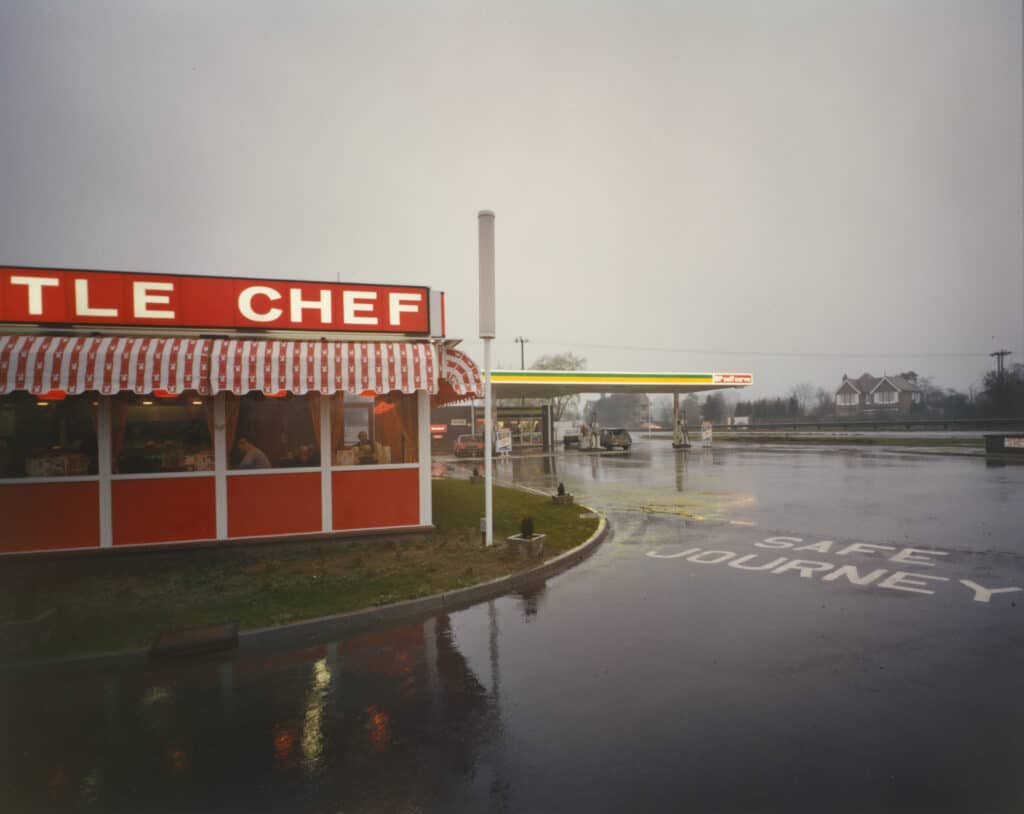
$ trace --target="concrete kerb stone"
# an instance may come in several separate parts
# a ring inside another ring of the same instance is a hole
[[[578,546],[530,569],[475,585],[438,594],[350,612],[304,620],[275,627],[252,629],[238,632],[238,653],[270,647],[280,643],[302,644],[304,639],[312,641],[364,631],[388,624],[432,615],[447,610],[463,609],[479,602],[500,597],[522,586],[529,585],[558,574],[590,556],[605,538],[609,528],[607,518],[601,514],[598,527],[590,537]],[[149,648],[8,665],[13,670],[78,666],[109,667],[146,664],[149,660]],[[580,504],[581,511],[594,511]]]

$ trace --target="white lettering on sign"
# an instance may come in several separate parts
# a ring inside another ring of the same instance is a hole
[[[91,306],[89,302],[88,281],[84,279],[76,279],[74,282],[75,300],[75,312],[77,316],[84,317],[118,317],[118,309],[114,308],[103,308]]]
[[[418,293],[405,293],[393,292],[389,294],[389,325],[398,327],[401,323],[401,313],[418,313],[422,302],[422,295]]]
[[[746,374],[714,373],[712,379],[714,384],[742,384],[747,385],[752,384],[752,374]]]
[[[152,305],[170,305],[170,298],[167,294],[153,293],[157,292],[172,292],[174,288],[174,283],[150,282],[133,282],[133,306],[135,318],[174,319],[175,315],[174,311],[162,309],[151,308]]]
[[[343,321],[348,324],[359,325],[378,325],[378,319],[373,316],[358,316],[362,313],[372,313],[377,296],[377,292],[343,291]]]
[[[267,286],[251,286],[244,289],[239,295],[238,304],[239,312],[248,320],[256,322],[270,322],[280,318],[283,312],[280,308],[271,308],[262,312],[256,311],[253,304],[253,299],[258,296],[266,297],[270,301],[276,301],[281,299],[282,295],[274,289]]]
[[[299,289],[291,288],[290,293],[290,313],[291,321],[295,323],[301,323],[303,310],[319,310],[321,323],[328,326],[331,322],[331,291],[326,289],[321,290],[319,300],[302,300],[302,293]]]
[[[781,557],[777,557],[767,562],[756,562],[771,555],[755,554],[740,555],[732,551],[691,547],[678,552],[647,551],[645,556],[659,560],[672,560],[683,559],[691,563],[705,565],[725,564],[738,570],[777,574],[797,573],[802,579],[812,579],[819,575],[822,582],[834,583],[844,580],[852,585],[927,595],[935,595],[934,584],[952,582],[949,577],[880,568],[862,572],[854,565],[838,565],[829,562]],[[888,559],[892,561],[933,567],[938,564],[929,558],[948,555],[949,552],[926,549],[904,548]],[[974,601],[989,604],[993,596],[1022,592],[1024,588],[1017,586],[988,588],[970,580],[956,581],[972,592]],[[777,536],[758,541],[754,545],[763,548],[792,548],[793,544],[804,542],[801,538]],[[864,554],[875,554],[882,550],[895,550],[895,547],[882,544],[854,543],[836,553],[854,552]],[[834,541],[821,541],[799,549],[827,551],[826,545],[832,545]]]
[[[25,285],[28,289],[28,314],[34,316],[41,316],[43,312],[42,288],[59,286],[60,282],[58,278],[18,276],[12,276],[10,281],[12,285]]]
[[[1024,437],[1006,437],[1004,440],[1004,448],[1024,448]]]

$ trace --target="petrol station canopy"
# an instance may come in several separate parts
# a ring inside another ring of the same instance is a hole
[[[633,393],[638,394],[689,393],[745,387],[753,383],[752,373],[659,373],[538,370],[496,370],[491,373],[492,391],[495,398],[552,397],[583,393]]]

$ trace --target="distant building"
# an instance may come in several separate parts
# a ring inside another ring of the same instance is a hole
[[[837,416],[875,416],[881,414],[906,415],[910,412],[912,407],[922,401],[922,392],[918,386],[900,376],[886,375],[878,378],[866,373],[856,379],[850,378],[844,374],[842,383],[835,393],[835,411]]]

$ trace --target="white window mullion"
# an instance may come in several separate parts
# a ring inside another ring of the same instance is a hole
[[[100,396],[97,408],[97,468],[99,480],[99,508],[100,546],[105,548],[113,546],[112,523],[112,440],[111,397]]]
[[[425,390],[420,389],[415,395],[417,403],[418,447],[419,482],[419,511],[420,525],[432,525],[431,466],[430,400],[430,396]]]
[[[320,395],[320,441],[321,475],[322,527],[324,533],[332,531],[333,521],[332,490],[332,478],[331,467],[332,463],[331,434],[331,396]],[[314,398],[314,394],[307,397]]]

